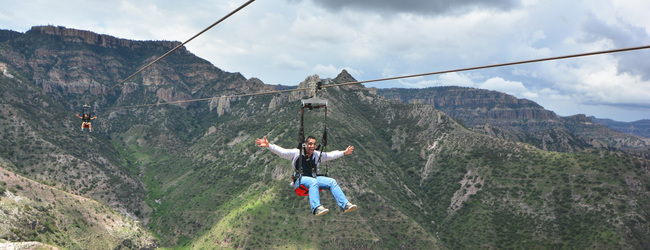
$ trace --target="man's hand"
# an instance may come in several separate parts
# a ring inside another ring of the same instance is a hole
[[[269,143],[266,137],[263,137],[263,139],[256,139],[255,143],[256,143],[257,146],[262,147],[269,147]]]
[[[354,149],[354,147],[352,146],[348,146],[345,151],[344,154],[347,155],[351,154]]]

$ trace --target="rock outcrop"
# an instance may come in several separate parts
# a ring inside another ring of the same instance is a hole
[[[143,42],[117,38],[113,36],[99,34],[89,31],[68,28],[61,26],[55,26],[50,25],[46,26],[33,26],[28,32],[38,33],[62,37],[67,42],[79,42],[111,48],[122,47],[126,47],[131,48],[144,46]],[[175,41],[159,41],[158,43],[162,46],[171,49],[181,44],[181,42]]]

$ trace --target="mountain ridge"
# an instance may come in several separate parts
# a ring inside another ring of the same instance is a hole
[[[622,122],[604,118],[597,118],[593,116],[588,117],[595,123],[602,124],[606,126],[623,132],[629,134],[633,134],[642,137],[646,138],[650,138],[650,119],[644,119],[636,121],[630,122]]]
[[[519,99],[510,95],[494,91],[463,87],[438,87],[419,90],[405,89],[380,89],[378,93],[390,99],[408,103],[425,103],[443,111],[470,127],[474,131],[512,140],[526,142],[545,150],[565,152],[579,151],[588,148],[599,148],[608,147],[613,148],[644,157],[649,157],[650,139],[626,134],[597,123],[585,115],[576,115],[564,117],[558,115],[527,99]]]

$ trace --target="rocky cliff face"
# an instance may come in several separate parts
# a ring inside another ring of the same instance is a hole
[[[421,103],[428,104],[453,116],[460,118],[469,125],[483,124],[485,120],[500,120],[504,121],[513,120],[537,120],[556,119],[557,115],[551,111],[546,110],[534,102],[525,99],[521,99],[499,92],[468,88],[450,87],[442,87],[438,88],[431,88],[419,90],[383,89],[378,92],[390,99],[397,100],[409,103]]]
[[[487,134],[511,140],[530,143],[544,150],[568,152],[578,151],[593,147],[597,148],[610,147],[619,149],[642,156],[649,157],[647,152],[650,147],[650,140],[625,134],[602,125],[594,124],[590,118],[583,115],[564,117],[557,116],[554,112],[546,110],[536,103],[525,99],[520,99],[500,92],[469,88],[455,87],[439,87],[420,90],[400,89],[383,89],[378,92],[389,99],[410,103],[422,103],[434,106],[462,122],[476,132]]]
[[[71,29],[61,26],[53,26],[50,25],[46,26],[36,26],[31,28],[27,33],[36,33],[50,35],[60,37],[66,42],[79,43],[85,43],[91,45],[97,45],[108,48],[117,48],[121,47],[134,48],[146,46],[145,42],[117,38],[113,36],[99,34],[89,31],[75,29]],[[181,42],[175,41],[157,41],[156,43],[165,48],[171,49],[181,44]]]
[[[6,46],[0,47],[0,60],[6,62],[7,68],[24,72],[32,72],[25,78],[40,86],[47,93],[56,93],[66,95],[76,95],[97,96],[115,87],[114,91],[107,92],[107,98],[119,94],[132,93],[138,89],[148,96],[132,97],[120,96],[125,105],[144,104],[145,100],[151,103],[162,103],[214,96],[220,93],[227,94],[255,91],[272,90],[272,86],[265,85],[258,79],[245,79],[241,74],[224,72],[213,66],[208,62],[193,55],[184,48],[179,49],[161,61],[145,70],[127,83],[119,84],[122,80],[181,43],[168,41],[134,41],[96,33],[56,26],[36,26],[24,34],[7,31],[0,31],[0,35],[5,41]],[[190,104],[184,103],[176,105],[185,108]],[[183,67],[172,66],[181,63]],[[28,45],[20,47],[20,43]]]

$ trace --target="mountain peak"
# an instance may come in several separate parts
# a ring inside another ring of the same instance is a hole
[[[357,80],[346,71],[348,70],[343,69],[341,73],[339,73],[335,79],[334,77],[334,82],[339,83],[357,82]]]

